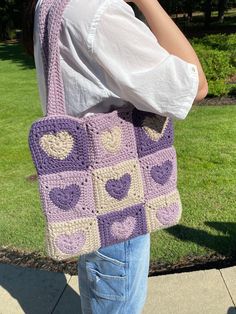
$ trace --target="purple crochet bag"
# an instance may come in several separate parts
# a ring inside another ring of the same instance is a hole
[[[182,212],[181,200],[177,187],[177,165],[176,152],[173,145],[174,137],[173,122],[171,118],[138,110],[130,103],[118,109],[108,113],[101,113],[81,118],[66,115],[63,84],[60,68],[59,49],[59,37],[62,14],[69,0],[45,0],[41,6],[39,15],[40,27],[40,37],[47,84],[47,112],[46,116],[35,121],[32,125],[29,132],[29,145],[33,160],[38,174],[40,198],[46,223],[45,243],[48,256],[55,260],[65,260],[69,258],[92,252],[100,248],[124,241],[131,238],[175,225],[179,222]]]

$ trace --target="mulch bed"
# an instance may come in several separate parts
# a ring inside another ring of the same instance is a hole
[[[14,249],[6,247],[0,247],[0,263],[16,265],[23,267],[31,268],[55,272],[61,272],[66,273],[72,275],[78,275],[77,264],[78,258],[73,258],[66,261],[56,261],[37,252],[27,252]],[[149,273],[149,277],[153,276],[185,272],[215,268],[222,268],[236,265],[236,258],[230,257],[226,257],[219,254],[216,253],[198,257],[194,256],[189,256],[175,263],[150,262]]]
[[[213,97],[207,97],[202,100],[202,101],[194,103],[194,105],[201,106],[214,106],[231,105],[236,105],[236,96],[232,95],[233,96],[229,96]]]

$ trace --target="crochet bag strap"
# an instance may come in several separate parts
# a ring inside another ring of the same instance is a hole
[[[65,100],[63,83],[61,71],[60,66],[60,59],[59,40],[61,25],[61,21],[62,15],[66,6],[70,0],[44,0],[41,5],[39,11],[39,36],[41,44],[44,69],[46,83],[47,89],[47,103],[46,114],[47,116],[58,115],[66,115]]]

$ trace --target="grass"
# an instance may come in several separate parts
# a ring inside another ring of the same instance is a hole
[[[181,221],[179,225],[169,229],[152,234],[152,251],[151,258],[168,261],[176,261],[187,255],[200,255],[215,252],[228,256],[236,256],[236,217],[235,212],[236,188],[236,144],[235,140],[236,132],[235,120],[236,106],[232,106],[207,106],[209,107],[194,106],[187,117],[184,121],[175,121],[175,143],[178,159],[178,185],[182,201],[183,209],[183,213]]]
[[[175,143],[178,159],[178,186],[181,196],[183,208],[183,215],[179,225],[165,230],[155,232],[151,234],[151,260],[160,260],[170,262],[176,261],[188,255],[201,255],[211,252],[217,252],[229,256],[235,255],[236,239],[236,217],[235,213],[236,185],[236,131],[235,122],[236,106],[235,105],[210,107],[194,106],[184,121],[175,121]],[[19,45],[8,45],[0,44],[0,112],[1,118],[0,141],[1,146],[0,177],[1,186],[0,193],[0,246],[7,246],[28,251],[38,251],[45,254],[44,241],[45,220],[40,205],[37,182],[30,182],[25,178],[36,173],[28,147],[28,132],[32,122],[42,115],[37,87],[36,74],[33,62],[24,55]]]

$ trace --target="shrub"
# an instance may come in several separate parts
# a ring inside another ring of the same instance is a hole
[[[209,35],[202,38],[194,38],[190,41],[194,48],[198,56],[201,63],[207,79],[208,83],[208,96],[217,96],[226,95],[232,93],[233,86],[227,83],[227,81],[232,74],[236,73],[236,53],[234,48],[236,44],[236,35],[233,34],[228,36],[220,34],[215,35]]]
[[[216,81],[208,80],[208,91],[209,89],[208,95],[211,96],[219,97],[220,96],[225,96],[229,94],[231,90],[231,87],[225,83],[225,80],[218,80]]]
[[[221,34],[213,34],[207,35],[201,38],[197,38],[195,37],[191,39],[191,43],[196,44],[202,44],[208,49],[221,50],[231,52],[231,53],[235,51],[236,49],[236,35],[234,34],[226,35],[228,34],[223,34],[219,33]]]

